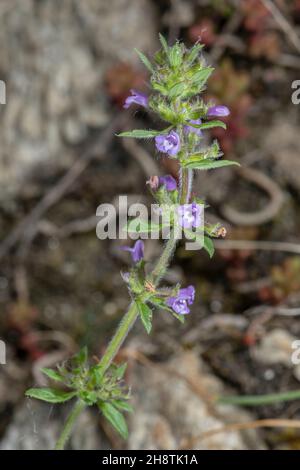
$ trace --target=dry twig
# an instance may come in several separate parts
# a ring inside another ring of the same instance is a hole
[[[153,158],[143,147],[136,143],[135,139],[122,139],[122,145],[131,156],[135,158],[144,171],[147,177],[155,175],[159,175],[160,171],[156,163]]]
[[[237,225],[248,226],[263,224],[273,219],[278,213],[282,206],[284,197],[280,187],[266,175],[255,169],[246,167],[237,169],[238,174],[247,180],[255,184],[264,190],[270,197],[270,202],[262,209],[252,213],[247,213],[241,212],[227,205],[222,208],[223,215],[232,223]]]
[[[226,425],[225,426],[210,430],[197,436],[192,437],[184,440],[179,449],[189,449],[200,440],[208,438],[220,433],[253,429],[262,428],[266,427],[269,428],[283,428],[287,427],[292,428],[300,428],[300,420],[278,419],[264,419],[242,423],[234,423]]]
[[[272,14],[274,18],[274,19],[282,30],[283,30],[291,44],[295,47],[299,54],[300,52],[300,40],[296,32],[293,27],[285,17],[273,1],[269,0],[261,0],[262,2],[265,6]]]
[[[266,251],[271,251],[292,253],[296,254],[300,254],[300,244],[285,242],[264,241],[248,240],[215,240],[214,242],[216,249],[235,250],[243,250]]]

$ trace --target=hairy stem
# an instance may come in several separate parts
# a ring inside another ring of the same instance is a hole
[[[84,402],[80,400],[78,400],[75,404],[70,413],[67,419],[61,434],[56,444],[55,449],[56,450],[63,450],[70,436],[76,421],[78,417],[86,406]]]
[[[180,173],[180,204],[188,204],[190,199],[192,189],[193,171],[192,169],[185,169],[181,168]]]
[[[163,276],[164,276],[175,249],[177,241],[174,235],[173,230],[170,234],[170,238],[165,245],[164,249],[159,259],[150,276],[150,281],[156,288]]]
[[[130,305],[128,310],[121,321],[102,358],[99,364],[99,369],[104,374],[111,364],[115,356],[119,350],[136,320],[138,316],[138,312],[136,304],[133,301]]]

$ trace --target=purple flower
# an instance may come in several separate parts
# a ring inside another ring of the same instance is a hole
[[[191,285],[186,288],[180,289],[176,297],[169,297],[166,302],[166,304],[170,307],[178,314],[186,314],[190,313],[189,305],[192,305],[194,301],[195,295],[195,290],[194,286]]]
[[[133,248],[126,246],[121,247],[122,250],[130,252],[132,257],[133,262],[136,263],[142,260],[144,256],[144,242],[141,240],[137,240],[133,247]]]
[[[230,109],[229,111],[228,107],[221,105],[215,105],[217,106],[213,106],[208,109],[207,116],[212,117],[225,117],[229,115],[230,113]]]
[[[197,135],[198,136],[202,136],[202,132],[201,129],[193,127],[194,126],[187,125],[183,127],[185,128],[184,129],[185,133],[193,133]],[[199,119],[193,120],[190,121],[190,124],[195,124],[199,125],[203,122],[202,121],[199,117]]]
[[[177,210],[178,212],[179,219],[179,223],[181,227],[186,229],[197,228],[201,223],[201,215],[202,211],[200,206],[194,202],[191,204],[186,204],[179,206]]]
[[[177,183],[175,179],[170,175],[165,175],[167,176],[159,177],[159,183],[162,185],[164,185],[167,191],[173,191],[177,189]]]
[[[178,134],[174,131],[171,131],[169,134],[165,134],[156,136],[155,139],[156,148],[161,152],[172,156],[176,155],[179,151],[181,146],[180,142],[180,138]]]
[[[126,110],[127,109],[133,104],[137,104],[147,108],[148,104],[148,97],[144,94],[137,91],[133,89],[131,89],[131,96],[129,96],[127,97],[123,106]]]

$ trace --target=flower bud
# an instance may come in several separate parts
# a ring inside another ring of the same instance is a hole
[[[229,115],[230,113],[230,109],[229,111],[228,107],[221,105],[217,105],[209,108],[207,114],[208,117],[225,117]]]
[[[123,106],[126,110],[127,109],[133,104],[137,104],[147,108],[148,104],[148,97],[144,94],[133,89],[131,89],[131,96],[127,97]]]

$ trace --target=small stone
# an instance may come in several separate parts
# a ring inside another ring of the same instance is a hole
[[[281,364],[290,367],[294,367],[291,361],[292,351],[293,353],[292,344],[296,338],[286,331],[281,329],[275,329],[270,332],[261,340],[260,344],[253,348],[253,355],[256,360],[264,364]]]

